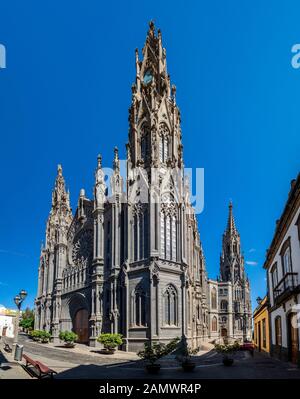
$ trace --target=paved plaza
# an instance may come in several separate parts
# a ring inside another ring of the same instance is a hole
[[[77,345],[75,349],[67,349],[62,346],[55,346],[51,344],[42,344],[31,341],[26,335],[20,335],[19,343],[24,345],[24,352],[34,359],[41,361],[57,372],[56,379],[92,379],[117,378],[140,379],[146,378],[179,379],[191,378],[196,379],[300,379],[300,369],[293,365],[279,361],[256,351],[253,358],[249,352],[240,351],[236,353],[234,365],[230,367],[224,367],[221,356],[212,349],[201,350],[194,358],[197,365],[195,370],[190,373],[184,373],[173,355],[160,360],[161,370],[157,376],[151,376],[145,372],[142,361],[133,353],[119,351],[113,355],[102,355],[96,349],[81,345]],[[7,363],[7,367],[0,369],[0,379],[17,378],[34,378],[25,370],[23,362],[15,362],[12,355],[3,351],[3,344],[1,344],[0,363]]]

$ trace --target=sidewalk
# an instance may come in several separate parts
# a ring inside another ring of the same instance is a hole
[[[63,343],[59,344],[48,343],[46,344],[42,344],[45,348],[49,348],[58,350],[70,353],[74,352],[75,353],[93,356],[93,357],[107,359],[109,355],[100,353],[101,349],[96,347],[95,348],[82,344],[76,343],[75,347],[71,349],[66,348]],[[114,359],[127,360],[138,360],[139,358],[136,353],[132,352],[125,352],[120,350],[116,350],[113,356]],[[40,346],[41,344],[33,341],[29,340],[30,343]]]
[[[31,379],[30,375],[25,371],[19,362],[15,361],[14,358],[14,353],[8,353],[3,350],[3,343],[1,343],[0,346],[0,379]]]

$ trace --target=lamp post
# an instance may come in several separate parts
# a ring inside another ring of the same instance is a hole
[[[19,322],[20,315],[20,311],[22,304],[25,299],[27,295],[27,293],[25,290],[21,290],[19,294],[15,296],[14,301],[17,307],[17,309],[15,325],[14,344],[17,344],[18,340]]]

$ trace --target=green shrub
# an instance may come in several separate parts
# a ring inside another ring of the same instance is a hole
[[[104,348],[110,350],[115,349],[115,348],[123,343],[122,336],[121,334],[116,334],[106,333],[102,333],[97,339],[97,341],[103,344]]]
[[[78,335],[75,333],[71,331],[61,331],[59,335],[59,339],[67,343],[74,343],[77,339],[78,341]]]
[[[143,351],[139,351],[137,354],[140,358],[149,362],[153,364],[160,358],[167,355],[175,350],[180,340],[178,337],[173,339],[167,344],[160,343],[156,343],[150,344],[152,343],[146,342],[144,344],[144,349]]]
[[[51,337],[51,334],[48,332],[44,330],[34,330],[30,331],[29,335],[34,341],[46,343],[47,341],[48,343]]]
[[[232,353],[238,350],[239,350],[240,346],[238,342],[237,341],[232,344],[215,344],[215,350],[219,353],[221,353],[225,355]]]
[[[42,343],[46,343],[49,342],[50,338],[51,338],[51,334],[49,332],[42,330],[40,335],[41,341]]]

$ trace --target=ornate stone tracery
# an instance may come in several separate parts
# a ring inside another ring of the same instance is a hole
[[[77,266],[84,266],[84,267],[88,266],[91,262],[93,254],[92,255],[93,247],[93,235],[91,231],[89,230],[85,230],[79,234],[76,240],[73,244],[72,251],[72,263]]]

